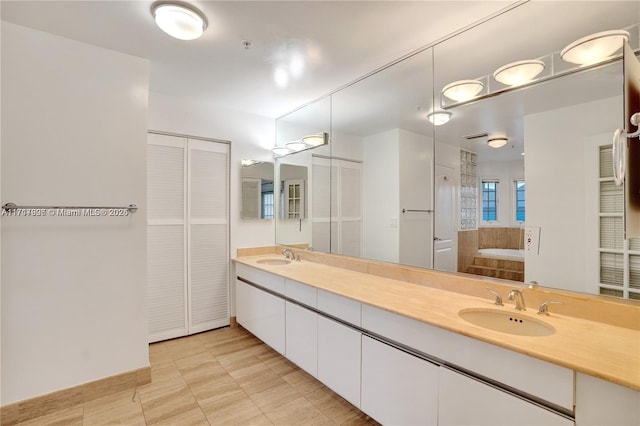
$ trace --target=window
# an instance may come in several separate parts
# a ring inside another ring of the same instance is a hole
[[[521,222],[525,221],[525,180],[514,180],[515,194],[515,215],[516,221]]]
[[[498,183],[500,182],[494,181],[488,181],[482,180],[482,221],[497,221],[497,197]]]
[[[262,192],[262,219],[274,219],[274,195],[273,191],[269,192]]]

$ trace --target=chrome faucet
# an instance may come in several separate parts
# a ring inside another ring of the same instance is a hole
[[[541,315],[549,315],[548,310],[550,304],[563,304],[563,302],[557,301],[547,301],[543,303],[542,303],[539,309],[538,314]]]
[[[285,257],[287,259],[294,260],[295,258],[295,256],[292,250],[288,248],[284,248],[286,249],[283,249],[282,253]]]
[[[526,308],[524,299],[523,295],[521,291],[516,289],[512,289],[508,294],[508,300],[515,300],[515,305],[516,303],[515,309],[518,310],[522,311],[526,311]]]

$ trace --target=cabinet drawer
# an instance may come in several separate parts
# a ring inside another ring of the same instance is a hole
[[[332,316],[357,326],[361,326],[361,303],[323,290],[318,289],[318,293],[317,295],[318,301],[317,306],[318,310]]]
[[[361,334],[351,328],[322,316],[318,316],[318,379],[335,392],[340,395],[356,407],[360,407],[361,361]]]
[[[285,295],[285,278],[259,270],[240,263],[236,263],[236,276],[240,277],[255,284],[273,291],[282,295]]]
[[[439,368],[439,401],[438,406],[439,425],[511,426],[516,425],[539,426],[575,426],[573,421],[532,403],[453,371],[443,368]]]
[[[449,331],[368,305],[362,304],[362,328],[438,359],[445,360],[448,364],[466,369],[476,374],[498,382],[573,412],[574,400],[574,374],[572,370]]]
[[[275,350],[282,354],[285,354],[285,300],[254,287],[236,279],[236,313],[238,323]]]
[[[285,284],[285,293],[287,297],[294,300],[311,307],[317,308],[317,289],[308,285],[303,284],[292,280],[286,279]]]

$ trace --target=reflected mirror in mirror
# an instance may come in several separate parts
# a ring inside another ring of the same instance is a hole
[[[457,107],[447,108],[455,117],[447,125],[436,127],[436,167],[447,166],[460,181],[453,225],[436,207],[434,264],[436,269],[469,273],[524,282],[536,281],[544,286],[574,291],[637,298],[640,293],[633,290],[633,283],[625,282],[624,263],[640,261],[633,249],[626,250],[622,234],[622,190],[612,185],[611,136],[622,120],[622,72],[620,60]],[[523,56],[534,58],[559,51],[567,42],[604,29],[626,28],[637,21],[637,7],[626,3],[593,2],[607,22],[578,13],[579,6],[570,2],[528,3],[434,47],[435,95],[442,103],[441,89],[452,81],[492,75],[494,70]],[[506,137],[506,143],[500,147],[490,147],[489,140]],[[528,20],[539,24],[527,32],[518,31]],[[500,50],[493,48],[498,33],[511,35],[499,41]],[[450,251],[438,250],[439,241],[447,241]],[[562,17],[576,16],[569,28]],[[446,235],[452,224],[456,231]],[[631,36],[637,46],[638,34]],[[469,52],[463,57],[456,52]]]
[[[307,193],[306,189],[308,180],[307,175],[307,167],[287,164],[280,164],[280,199],[281,203],[280,208],[280,219],[285,220],[300,220],[306,218]]]
[[[242,182],[241,189],[242,196],[241,211],[241,219],[263,219],[267,220],[274,219],[275,210],[274,177],[274,167],[273,163],[253,160],[242,160],[241,175]]]

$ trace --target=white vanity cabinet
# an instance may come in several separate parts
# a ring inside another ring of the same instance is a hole
[[[438,366],[392,346],[367,336],[362,336],[362,372],[361,409],[377,421],[383,424],[414,425],[438,425]]]
[[[439,400],[438,409],[440,425],[456,425],[465,426],[469,425],[484,426],[514,426],[518,425],[529,426],[570,426],[575,425],[573,421],[523,399],[464,375],[458,372],[442,367],[439,372]]]
[[[313,308],[317,307],[317,289],[291,280],[285,280],[285,294],[290,300],[286,300],[286,354],[287,358],[311,375],[317,378],[318,356],[318,314],[304,306]]]
[[[322,316],[318,316],[318,379],[335,392],[340,395],[356,407],[360,408],[360,375],[361,353],[361,334],[357,331],[338,322]]]
[[[237,263],[235,272],[239,278],[236,281],[236,321],[252,333],[281,354],[285,354],[285,303],[284,299],[247,283],[240,279],[244,279],[276,293],[284,293],[284,278],[256,270]]]
[[[324,314],[318,316],[318,378],[333,390],[355,406],[360,408],[360,394],[361,338],[361,333],[347,324],[359,327],[361,322],[361,303],[323,290],[318,290],[318,310]]]

